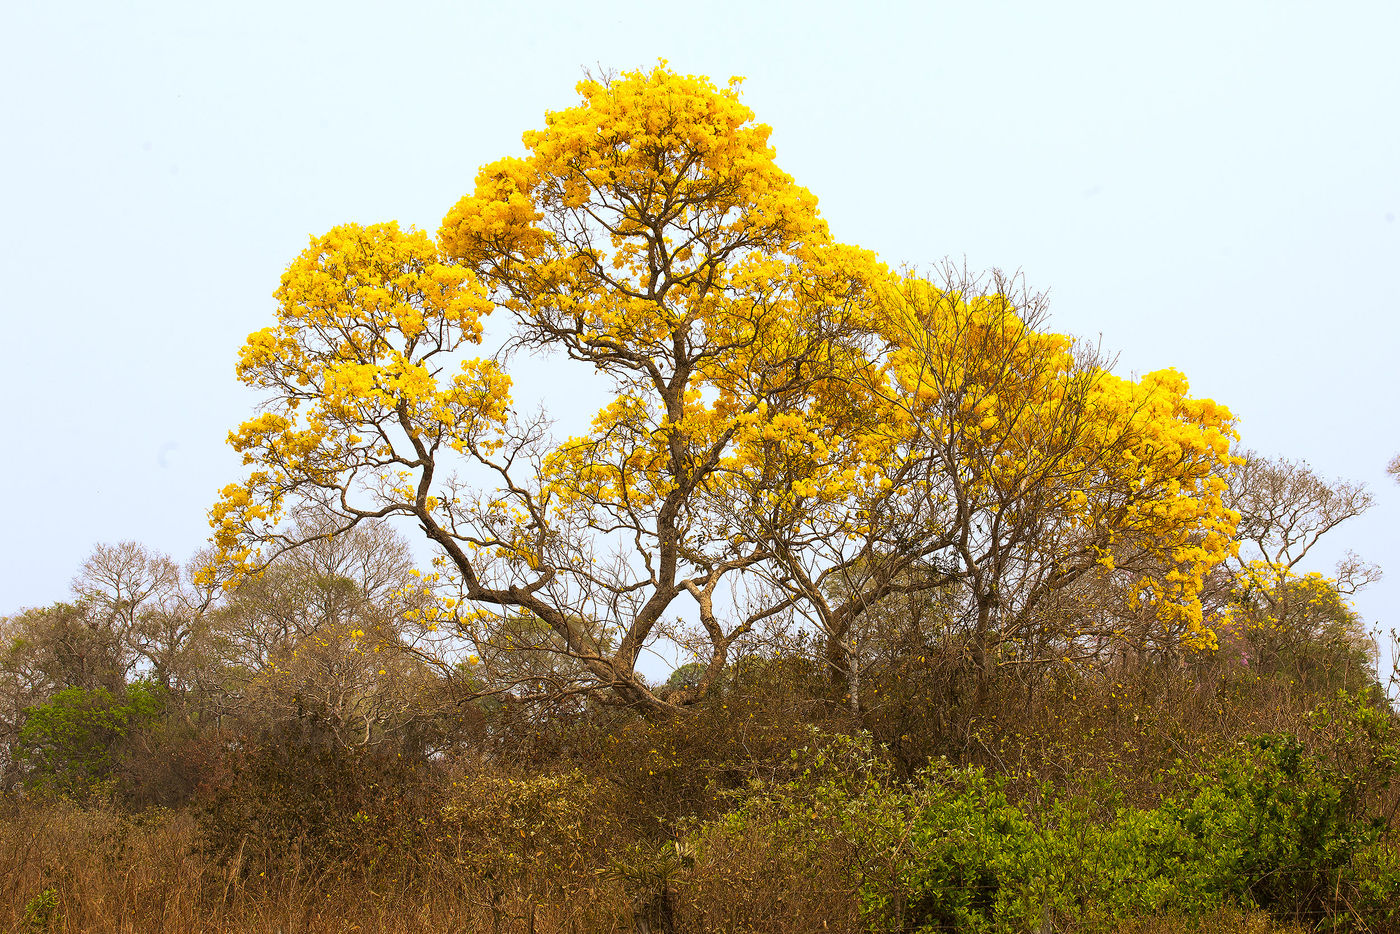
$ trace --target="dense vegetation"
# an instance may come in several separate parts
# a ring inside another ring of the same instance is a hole
[[[867,252],[833,241],[809,194],[782,172],[737,91],[659,69],[581,84],[582,101],[524,137],[528,155],[488,165],[433,239],[393,224],[340,227],[314,240],[283,276],[275,325],[248,337],[238,376],[265,395],[259,413],[230,435],[251,470],[212,509],[213,547],[184,566],[135,543],[97,546],[74,580],[72,602],[22,611],[0,622],[0,926],[31,931],[1400,931],[1400,860],[1392,831],[1400,739],[1371,638],[1347,599],[1378,572],[1350,553],[1328,577],[1304,566],[1320,539],[1371,505],[1366,489],[1240,449],[1232,415],[1171,370],[1123,380],[1093,348],[1045,329],[1044,301],[1002,275],[891,273]],[[591,425],[561,442],[544,419],[513,411],[506,363],[519,350],[551,351],[608,384],[608,401]],[[490,357],[469,358],[498,312],[511,328]],[[412,525],[435,551],[419,568],[402,532]]]

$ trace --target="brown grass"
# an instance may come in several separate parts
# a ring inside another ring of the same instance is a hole
[[[453,873],[441,860],[415,884],[402,884],[392,878],[377,879],[358,868],[345,866],[319,870],[298,866],[276,877],[245,872],[237,858],[220,864],[203,855],[195,823],[188,814],[160,811],[134,818],[105,807],[83,809],[63,801],[40,805],[10,803],[0,821],[0,930],[119,934],[173,934],[255,932],[306,934],[358,931],[410,934],[434,932],[602,932],[631,930],[629,903],[616,887],[600,880],[591,890],[578,890],[556,903],[534,903],[514,891],[495,897],[484,886]],[[46,891],[56,894],[56,911],[34,916]]]

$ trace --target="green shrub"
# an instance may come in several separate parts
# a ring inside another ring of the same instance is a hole
[[[936,764],[902,785],[859,740],[833,739],[796,781],[753,789],[746,803],[698,832],[700,848],[743,838],[768,840],[771,857],[797,867],[839,864],[870,930],[894,932],[1017,932],[1069,926],[1083,928],[1153,917],[1200,917],[1217,911],[1264,909],[1276,918],[1343,930],[1351,919],[1394,920],[1392,904],[1400,891],[1400,861],[1382,842],[1387,823],[1376,815],[1377,792],[1386,787],[1398,766],[1391,714],[1345,696],[1314,713],[1306,737],[1278,734],[1261,737],[1213,761],[1154,808],[1116,806],[1111,793],[1094,799],[1057,796],[1044,784],[1038,796],[1012,800],[1007,781],[979,769]]]
[[[110,780],[124,744],[134,734],[151,729],[164,716],[164,687],[139,680],[117,695],[106,688],[69,687],[54,694],[46,703],[28,708],[19,736],[19,757],[27,767],[26,783],[31,787],[79,797],[86,797]]]
[[[1201,846],[1199,873],[1222,898],[1301,920],[1335,913],[1353,901],[1363,883],[1356,864],[1357,857],[1380,843],[1386,822],[1369,812],[1374,793],[1390,784],[1397,766],[1397,752],[1391,715],[1343,695],[1337,703],[1317,709],[1312,716],[1314,748],[1311,752],[1299,737],[1277,734],[1258,738],[1234,754],[1221,757],[1209,771],[1193,780],[1191,791],[1165,803],[1164,807]],[[1397,876],[1388,881],[1372,878],[1368,885],[1379,910],[1394,893]]]
[[[45,888],[37,895],[28,901],[24,906],[21,921],[24,930],[30,932],[45,932],[62,925],[62,914],[60,910],[60,902],[57,890],[53,888]]]

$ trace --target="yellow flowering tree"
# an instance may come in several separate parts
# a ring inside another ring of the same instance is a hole
[[[738,91],[664,67],[579,84],[580,101],[524,135],[525,155],[486,165],[433,239],[395,225],[344,225],[313,241],[282,278],[277,325],[249,336],[238,376],[267,395],[263,411],[230,435],[253,472],[225,490],[211,517],[226,566],[246,571],[307,540],[278,524],[289,504],[309,498],[340,521],[326,536],[375,518],[409,516],[438,548],[437,566],[422,582],[440,598],[422,617],[474,642],[474,664],[554,696],[602,689],[621,702],[648,707],[685,703],[706,694],[743,636],[773,617],[805,618],[825,636],[834,670],[859,679],[850,640],[864,614],[887,598],[953,587],[969,597],[982,656],[1022,636],[1039,600],[1092,570],[1139,576],[1138,595],[1186,642],[1208,640],[1194,600],[1200,576],[1227,547],[1230,519],[1216,488],[1230,433],[1228,412],[1189,396],[1177,373],[1118,380],[1061,336],[1045,334],[999,289],[976,295],[893,275],[865,251],[833,242],[813,197],[776,166],[767,128],[740,101]],[[502,360],[516,349],[545,349],[609,381],[611,398],[585,430],[557,441],[544,421],[514,414]],[[664,633],[688,637],[703,667],[663,702],[636,673],[638,655]],[[484,315],[509,315],[511,334],[496,356],[479,356]],[[551,653],[566,664],[505,665],[511,651]]]
[[[729,620],[714,605],[722,580],[768,557],[768,548],[729,529],[727,487],[763,468],[764,450],[737,437],[763,435],[765,399],[832,379],[831,362],[859,356],[843,346],[865,309],[861,296],[879,268],[865,253],[833,244],[810,196],[775,165],[766,127],[756,123],[736,91],[660,68],[606,82],[584,81],[579,106],[548,115],[546,129],[524,135],[529,155],[483,167],[474,190],[447,214],[437,241],[395,225],[343,226],[314,241],[282,278],[277,325],[250,336],[238,366],[241,380],[269,394],[265,409],[230,436],[253,470],[247,481],[228,487],[212,513],[216,540],[230,565],[253,567],[303,540],[280,531],[276,521],[292,499],[311,498],[349,525],[376,517],[412,516],[442,552],[430,585],[458,589],[436,611],[483,644],[479,659],[494,658],[501,619],[535,618],[553,634],[546,647],[575,659],[575,677],[633,703],[656,703],[634,670],[638,655],[680,599],[696,606],[710,649],[710,679],[724,666],[731,644],[772,606]],[[496,361],[468,356],[481,337],[483,316],[497,308],[515,317],[514,345],[551,348],[612,379],[613,398],[586,432],[555,445],[541,423],[511,416],[508,378]],[[496,478],[479,490],[466,481]]]
[[[909,596],[936,590],[941,628],[965,635],[966,650],[984,677],[998,664],[1044,663],[1093,656],[1128,636],[1129,620],[1149,619],[1158,643],[1205,649],[1215,641],[1199,599],[1209,573],[1231,552],[1235,515],[1224,499],[1233,430],[1230,412],[1209,400],[1191,399],[1181,374],[1167,370],[1132,381],[1114,376],[1095,351],[1065,336],[1043,331],[1044,302],[1012,278],[975,276],[946,265],[932,279],[910,275],[881,287],[877,303],[881,343],[862,373],[861,416],[838,419],[841,449],[835,460],[852,484],[793,481],[792,528],[764,530],[776,544],[778,583],[822,625],[830,666],[844,674],[853,704],[859,687],[861,625],[884,600],[908,604]],[[1100,594],[1112,586],[1121,605],[1101,601],[1092,611],[1077,605],[1090,585]]]

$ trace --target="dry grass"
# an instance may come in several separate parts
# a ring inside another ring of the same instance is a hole
[[[298,866],[276,877],[252,873],[235,859],[222,864],[203,856],[195,822],[187,814],[153,811],[137,819],[103,807],[83,809],[63,801],[39,806],[10,804],[0,823],[0,930],[106,934],[213,934],[278,931],[287,934],[326,934],[356,931],[413,934],[444,932],[603,932],[631,930],[630,911],[625,895],[601,880],[593,890],[578,890],[556,903],[535,904],[517,892],[495,897],[478,882],[461,878],[443,863],[428,881],[405,885],[391,878],[377,879],[349,867],[314,872]],[[46,891],[54,904],[48,911],[43,904]]]

